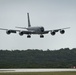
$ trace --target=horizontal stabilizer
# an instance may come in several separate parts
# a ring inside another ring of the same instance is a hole
[[[16,27],[14,28],[26,29],[28,28],[25,27]]]

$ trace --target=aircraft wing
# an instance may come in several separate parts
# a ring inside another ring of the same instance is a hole
[[[55,35],[56,33],[56,32],[60,31],[61,34],[64,34],[65,33],[65,29],[69,29],[71,27],[65,27],[67,28],[55,29],[51,30],[47,30],[46,32],[50,32],[52,34],[50,35]]]
[[[10,29],[0,28],[0,30],[4,30],[9,31],[7,30],[15,31],[19,31],[17,32],[21,31],[19,30]]]
[[[7,30],[9,29],[0,28],[0,30]]]
[[[51,30],[47,30],[41,33],[42,32],[38,33],[34,32],[36,31],[31,31],[25,30],[27,31],[23,30],[19,30],[11,29],[0,28],[0,30],[5,30],[7,34],[14,33],[20,32],[19,33],[19,35],[23,36],[21,35],[26,34],[46,34],[50,32],[52,34],[50,35],[55,35],[56,32],[60,31],[61,34],[64,34],[66,32],[63,30],[68,29],[71,27],[67,27],[65,28],[57,29]]]
[[[7,34],[14,33],[20,32],[18,33],[22,35],[25,34],[30,34],[34,33],[34,31],[30,31],[20,30],[10,29],[0,28],[0,30],[5,30]]]
[[[69,29],[71,27],[67,27],[65,28],[57,29],[49,30],[46,31],[50,32],[54,32],[52,31],[57,32],[61,30]]]

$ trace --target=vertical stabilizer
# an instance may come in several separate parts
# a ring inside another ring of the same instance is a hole
[[[29,15],[29,13],[27,13],[28,23],[28,27],[31,27]]]

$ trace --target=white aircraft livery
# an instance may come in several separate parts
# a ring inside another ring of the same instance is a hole
[[[26,29],[24,30],[16,30],[10,29],[0,28],[0,30],[5,30],[8,35],[12,33],[20,32],[19,33],[20,37],[21,36],[25,34],[27,35],[27,38],[31,38],[31,34],[36,34],[40,35],[40,38],[44,38],[44,34],[48,34],[50,32],[51,35],[55,35],[56,33],[56,32],[60,31],[61,34],[64,34],[65,33],[65,29],[69,29],[70,27],[63,28],[59,29],[49,30],[45,30],[43,26],[37,27],[31,27],[30,20],[29,13],[27,13],[28,23],[28,27],[17,27],[15,28]]]

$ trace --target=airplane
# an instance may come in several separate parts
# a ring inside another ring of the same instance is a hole
[[[8,35],[12,33],[16,33],[19,32],[19,35],[22,36],[25,34],[27,34],[27,38],[31,38],[31,34],[36,34],[40,35],[40,38],[44,38],[44,34],[48,34],[50,31],[50,34],[54,36],[56,33],[56,32],[60,31],[61,34],[64,34],[65,33],[65,29],[69,29],[70,27],[63,28],[59,29],[49,30],[45,30],[43,26],[36,27],[32,27],[30,21],[29,13],[27,13],[28,23],[28,27],[17,27],[15,28],[25,29],[27,30],[18,30],[8,29],[0,28],[0,30],[6,30],[6,32]]]

